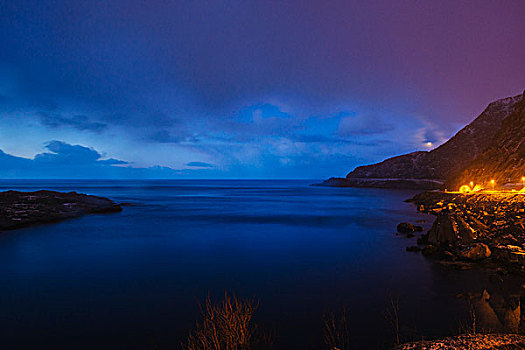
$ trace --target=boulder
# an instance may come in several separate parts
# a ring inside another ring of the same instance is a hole
[[[417,243],[423,245],[428,243],[428,234],[424,234],[422,235],[417,239]]]
[[[460,257],[467,260],[475,261],[487,258],[491,256],[491,251],[487,245],[483,243],[476,243],[474,244],[469,246],[460,252]]]
[[[432,255],[434,255],[439,252],[439,248],[431,244],[427,246],[422,250],[422,254],[427,256]]]
[[[458,236],[458,230],[457,225],[451,213],[445,212],[441,212],[438,216],[430,230],[428,238],[429,243],[437,245],[443,245],[453,243],[457,240]]]
[[[416,226],[413,225],[413,224],[406,222],[404,222],[397,225],[397,231],[400,233],[407,234],[416,232]]]
[[[456,261],[457,259],[456,255],[449,251],[444,251],[443,254],[443,259],[445,260],[452,261]]]

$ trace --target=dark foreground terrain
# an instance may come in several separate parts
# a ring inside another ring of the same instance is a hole
[[[396,350],[447,350],[451,349],[464,350],[492,350],[496,349],[503,350],[520,350],[525,349],[525,336],[519,335],[486,334],[485,334],[478,335],[464,335],[433,341],[423,341],[405,344],[396,348]]]
[[[0,193],[0,230],[10,230],[33,225],[54,222],[93,213],[106,213],[119,212],[122,210],[121,206],[106,198],[93,196],[71,192],[66,193],[41,190],[43,191],[29,192],[8,191]]]

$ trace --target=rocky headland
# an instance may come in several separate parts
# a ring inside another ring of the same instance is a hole
[[[433,215],[437,217],[429,231],[418,238],[418,246],[406,247],[410,251],[422,250],[423,254],[437,258],[444,261],[455,262],[457,267],[466,267],[462,262],[496,266],[508,272],[525,274],[525,193],[511,192],[487,192],[466,194],[435,191],[429,191],[417,195],[408,201],[415,204],[418,211]]]
[[[43,191],[29,192],[8,191],[0,193],[0,231],[5,230],[11,230],[29,226],[60,221],[66,219],[78,217],[88,214],[100,213],[98,214],[119,212],[122,210],[121,206],[106,198],[71,192],[66,193],[42,190]]]
[[[473,181],[477,184],[485,185],[494,178],[500,186],[509,183],[517,183],[525,173],[525,102],[524,93],[516,96],[504,98],[490,103],[478,117],[443,144],[430,151],[418,151],[386,159],[379,163],[357,167],[343,178],[333,177],[320,184],[324,186],[343,187],[409,188],[414,189],[456,189],[461,185]]]

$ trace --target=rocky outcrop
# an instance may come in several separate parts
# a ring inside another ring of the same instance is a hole
[[[473,162],[477,157],[485,153],[492,145],[497,134],[501,141],[497,143],[506,147],[512,143],[511,148],[520,156],[525,149],[524,139],[522,134],[525,128],[520,128],[521,132],[515,131],[511,133],[503,130],[502,125],[505,129],[518,127],[519,122],[510,117],[519,103],[523,104],[523,95],[518,95],[493,102],[472,122],[461,130],[444,144],[429,152],[420,151],[387,159],[381,163],[358,167],[347,175],[346,178],[332,178],[326,181],[321,185],[330,186],[353,187],[403,188],[424,189],[432,189],[441,188],[447,179],[454,177]]]
[[[406,234],[410,234],[423,231],[423,227],[415,225],[412,224],[407,222],[405,222],[398,224],[397,229],[397,231],[400,233]]]
[[[441,192],[423,192],[409,201],[415,203],[419,211],[438,216],[430,230],[418,240],[419,245],[429,245],[423,249],[423,253],[447,260],[482,261],[486,260],[517,272],[525,273],[525,194],[511,192],[464,194]]]
[[[432,341],[422,341],[404,344],[394,348],[397,350],[447,350],[451,349],[462,350],[491,350],[495,349],[516,350],[521,350],[525,348],[525,336],[512,334],[478,334],[476,335],[463,335]]]
[[[482,243],[474,243],[474,244],[467,246],[459,252],[459,257],[465,260],[476,261],[482,260],[487,258],[491,256],[491,250],[486,244]]]
[[[106,198],[87,195],[74,192],[65,193],[42,190],[44,191],[30,192],[7,191],[0,193],[0,230],[10,230],[33,225],[47,223],[81,216],[86,214],[99,213],[110,213],[119,212],[122,210],[121,206]]]

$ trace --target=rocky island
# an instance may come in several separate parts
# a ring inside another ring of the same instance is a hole
[[[8,191],[0,193],[0,231],[5,230],[11,230],[34,225],[54,222],[66,219],[78,217],[88,214],[101,213],[110,213],[119,212],[122,210],[121,206],[106,198],[71,192],[66,193],[42,190],[41,191],[31,192]]]

